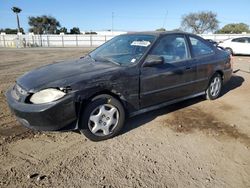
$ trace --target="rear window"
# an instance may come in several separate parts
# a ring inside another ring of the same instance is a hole
[[[203,41],[197,38],[193,37],[189,37],[191,44],[193,55],[196,57],[212,54],[213,53],[213,49],[207,44]]]

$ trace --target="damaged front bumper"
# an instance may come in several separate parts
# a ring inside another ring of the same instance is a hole
[[[61,99],[56,101],[44,104],[31,104],[23,102],[20,102],[15,99],[12,94],[12,88],[6,92],[6,96],[8,104],[11,110],[14,114],[19,122],[23,125],[29,128],[37,130],[46,131],[50,131],[65,130],[65,127],[71,127],[70,129],[74,129],[72,127],[76,126],[77,119],[76,112],[75,104],[73,95],[68,94]]]

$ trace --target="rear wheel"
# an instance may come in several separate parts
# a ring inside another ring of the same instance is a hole
[[[210,100],[213,100],[219,97],[221,93],[222,87],[222,78],[220,74],[219,73],[215,73],[213,77],[211,79],[208,87],[206,91],[206,98]]]
[[[125,114],[124,109],[120,101],[113,97],[109,95],[100,95],[98,96],[93,98],[82,113],[80,124],[81,128],[80,131],[88,138],[93,141],[99,141],[111,138],[118,134],[122,127],[123,127],[125,119]]]

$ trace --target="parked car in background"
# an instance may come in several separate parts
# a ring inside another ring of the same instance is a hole
[[[112,39],[88,54],[88,55],[75,61],[63,62],[42,67],[29,72],[18,78],[15,85],[7,91],[6,95],[9,106],[16,116],[18,121],[25,126],[33,129],[49,131],[68,130],[79,130],[92,140],[97,141],[107,139],[117,135],[123,126],[127,117],[136,115],[184,100],[202,95],[208,99],[213,100],[219,97],[224,83],[230,79],[232,72],[230,54],[224,50],[216,47],[202,38],[192,34],[180,32],[143,32],[120,35]]]
[[[238,37],[240,38],[235,38],[226,40],[220,43],[218,45],[222,47],[233,55],[239,54],[240,55],[250,55],[250,37]]]

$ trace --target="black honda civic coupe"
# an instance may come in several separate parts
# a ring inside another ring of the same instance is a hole
[[[118,134],[125,122],[126,118],[184,100],[202,95],[211,100],[219,97],[224,83],[228,81],[232,75],[231,60],[230,54],[222,49],[217,47],[200,37],[192,34],[181,32],[141,32],[125,34],[115,37],[78,60],[64,62],[48,65],[29,72],[17,79],[16,84],[7,91],[6,95],[9,106],[19,122],[25,126],[37,130],[49,131],[72,130],[80,130],[85,136],[94,141],[98,141],[110,138]]]

